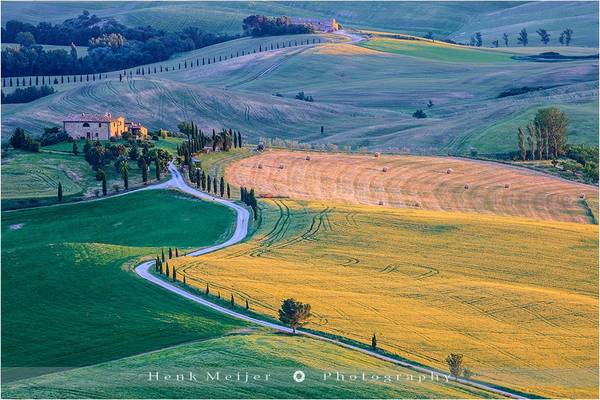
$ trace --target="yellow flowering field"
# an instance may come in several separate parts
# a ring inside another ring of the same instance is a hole
[[[199,258],[182,257],[173,261],[179,272],[186,275],[188,283],[204,288],[207,283],[227,300],[232,293],[238,304],[247,299],[254,310],[275,318],[282,299],[292,297],[312,305],[313,317],[307,327],[368,343],[375,332],[380,347],[406,358],[431,366],[445,368],[444,358],[452,351],[464,354],[467,366],[476,373],[477,378],[544,396],[596,397],[598,388],[598,226],[554,221],[539,221],[517,217],[433,211],[273,199],[261,202],[262,223],[251,239],[239,245]]]

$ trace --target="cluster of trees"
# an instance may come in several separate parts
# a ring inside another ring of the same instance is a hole
[[[17,127],[14,131],[9,140],[10,145],[14,148],[33,152],[39,152],[41,143],[28,133],[27,134],[23,128]]]
[[[171,279],[173,282],[177,282],[177,272],[175,267],[169,268],[168,260],[166,260],[165,255],[164,248],[161,252],[161,256],[156,255],[155,264],[155,272],[165,275],[167,279]],[[168,259],[176,258],[179,257],[179,252],[177,248],[173,249],[169,247],[168,250]],[[183,284],[187,284],[185,274],[183,277]]]
[[[581,175],[586,182],[594,183],[598,183],[599,173],[599,148],[596,146],[574,145],[568,145],[565,154],[566,160],[562,160],[560,163],[563,170],[575,174]]]
[[[569,46],[572,40],[573,30],[569,28],[567,28],[561,32],[558,40],[561,45]],[[529,44],[529,35],[525,27],[519,33],[517,37],[517,42],[519,45],[526,46]],[[536,30],[542,44],[547,45],[550,41],[551,34],[545,29],[541,28]],[[483,40],[481,32],[477,32],[472,36],[469,44],[472,46],[481,47],[483,43]],[[507,48],[509,45],[509,33],[503,33],[502,37],[502,41]],[[491,42],[493,47],[500,47],[500,39],[497,39]]]
[[[53,87],[44,85],[40,87],[31,86],[24,89],[16,88],[12,93],[6,94],[1,90],[1,103],[3,104],[26,103],[37,99],[46,96],[53,94],[55,91]]]
[[[150,165],[154,165],[156,179],[160,180],[162,172],[166,171],[168,163],[172,158],[172,154],[165,149],[155,148],[153,144],[146,141],[129,141],[127,145],[120,143],[114,143],[110,141],[102,145],[99,141],[93,142],[87,140],[83,147],[83,153],[85,159],[96,173],[96,179],[102,182],[102,191],[103,195],[107,194],[105,167],[112,162],[116,172],[120,174],[123,181],[124,188],[129,189],[129,160],[136,161],[141,174],[143,183],[146,184],[149,180]],[[76,142],[73,143],[73,153],[78,154],[79,150]],[[117,192],[119,187],[114,187]]]
[[[568,129],[568,119],[567,115],[555,107],[539,109],[533,121],[527,125],[527,135],[522,127],[518,127],[518,142],[519,152],[521,160],[540,160],[555,159],[564,154],[567,139]]]
[[[243,20],[243,29],[245,34],[256,37],[297,34],[305,34],[314,33],[314,29],[310,26],[306,24],[294,24],[290,18],[285,16],[270,18],[263,15],[251,15]]]
[[[179,131],[187,137],[187,141],[177,146],[177,155],[183,159],[183,165],[190,166],[192,161],[192,155],[200,151],[206,147],[212,147],[213,152],[218,149],[222,151],[230,151],[231,148],[241,148],[243,144],[241,133],[237,131],[223,129],[217,133],[213,128],[211,137],[205,135],[192,120],[190,123],[184,122],[178,124]]]
[[[418,109],[411,115],[415,118],[420,119],[427,118],[427,114],[421,109]]]
[[[240,197],[241,201],[247,205],[252,208],[253,212],[255,222],[258,218],[258,209],[257,202],[254,189],[249,190],[245,187],[241,187],[240,190]]]
[[[3,41],[16,41],[21,46],[5,48],[2,52],[2,76],[9,76],[90,74],[128,68],[143,64],[166,60],[176,53],[189,51],[236,38],[237,36],[211,34],[194,27],[189,27],[179,32],[167,32],[149,27],[128,28],[110,19],[101,20],[85,12],[80,16],[56,25],[41,23],[37,26],[16,21],[8,21]],[[71,45],[71,50],[45,50],[35,43],[66,45]],[[86,57],[79,57],[75,44],[89,46]],[[102,21],[101,28],[96,24]]]
[[[305,95],[304,91],[303,91],[296,93],[295,99],[301,100],[309,102],[313,102],[314,100],[312,96],[310,95]],[[281,95],[280,97],[282,97]]]

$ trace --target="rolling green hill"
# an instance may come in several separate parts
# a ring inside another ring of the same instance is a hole
[[[489,393],[474,389],[440,382],[432,382],[429,377],[331,344],[304,338],[258,331],[202,341],[94,366],[21,381],[3,387],[4,396],[14,398],[70,398],[74,397],[111,398],[489,398]],[[168,374],[173,378],[169,381],[148,381],[150,372],[158,372],[161,378]],[[306,380],[300,383],[293,382],[292,375],[298,370],[305,372]],[[183,374],[187,381],[175,381],[175,374]],[[337,370],[344,376],[345,381],[335,381]],[[207,372],[215,378],[218,371],[220,380],[207,380]],[[197,382],[189,381],[190,371],[195,376]],[[246,371],[251,375],[248,383],[244,382]],[[259,374],[262,379],[253,381],[254,374]],[[231,374],[233,378],[225,382],[226,374]],[[350,375],[357,375],[354,381],[349,381]],[[236,381],[238,371],[243,381]],[[362,372],[366,373],[367,379],[362,379]],[[323,374],[331,374],[326,381]],[[370,378],[378,375],[378,380]],[[265,380],[266,373],[271,375]]]
[[[153,350],[188,341],[219,337],[246,324],[203,308],[143,281],[130,270],[133,261],[145,256],[155,256],[165,247],[202,247],[224,240],[228,235],[234,221],[233,213],[223,206],[199,201],[175,192],[159,191],[146,191],[89,203],[57,206],[2,213],[2,353],[3,381],[42,374],[61,369],[78,367]]]
[[[481,152],[513,151],[516,147],[516,125],[526,123],[532,114],[523,111],[554,105],[563,106],[570,116],[570,135],[578,143],[598,143],[594,128],[598,113],[594,107],[598,94],[597,62],[592,60],[546,63],[514,60],[508,50],[496,51],[390,39],[374,39],[355,45],[341,43],[294,47],[242,56],[213,64],[136,77],[120,82],[113,72],[107,80],[55,86],[60,92],[31,103],[4,106],[2,134],[5,140],[15,126],[21,126],[36,134],[45,126],[59,124],[65,114],[82,112],[123,114],[154,129],[176,129],[177,122],[194,119],[205,130],[229,127],[239,130],[251,141],[256,142],[260,136],[275,137],[320,145],[330,143],[381,150],[406,151],[421,153],[468,153],[473,147]],[[243,49],[264,48],[291,37],[254,39],[245,38],[182,54],[165,63],[150,65],[151,70],[162,65],[175,66],[206,57],[230,56]],[[525,86],[543,88],[522,95],[497,98],[505,90]],[[294,96],[301,91],[314,97],[314,102],[295,100]],[[425,109],[429,118],[419,119],[411,117],[415,109]],[[583,49],[577,48],[577,54],[585,54]],[[427,109],[429,99],[435,104]],[[512,124],[501,124],[510,119]]]

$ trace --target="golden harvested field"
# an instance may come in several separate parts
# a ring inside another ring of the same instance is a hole
[[[535,219],[590,223],[590,218],[579,197],[582,193],[589,199],[598,199],[598,189],[591,186],[567,181],[525,169],[506,166],[496,163],[481,162],[447,157],[433,157],[382,155],[376,158],[372,155],[353,155],[283,151],[267,151],[255,157],[239,160],[226,169],[226,179],[235,185],[255,188],[259,194],[288,197],[303,200],[329,200],[348,203],[378,205],[381,201],[385,206],[434,210],[475,212],[489,214],[521,216]]]
[[[248,298],[252,309],[273,317],[283,298],[292,297],[312,305],[314,317],[308,327],[368,343],[373,333],[377,334],[380,346],[401,356],[435,367],[445,368],[444,359],[449,352],[463,352],[469,368],[475,371],[480,379],[551,397],[596,397],[598,388],[598,226],[467,213],[433,211],[273,199],[262,201],[262,225],[251,239],[239,245],[199,258],[182,257],[173,261],[178,271],[186,274],[188,282],[204,289],[207,282],[227,299],[233,292],[238,304]],[[263,160],[277,153],[263,155]]]

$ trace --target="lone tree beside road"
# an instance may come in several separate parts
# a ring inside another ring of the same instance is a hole
[[[452,353],[446,357],[446,362],[449,368],[450,374],[456,378],[460,377],[462,372],[464,368],[463,363],[463,355],[456,353]]]
[[[296,329],[306,324],[311,315],[311,306],[308,304],[304,304],[292,298],[283,300],[281,307],[278,311],[279,315],[279,320],[283,323],[290,326],[294,334],[296,333]]]

